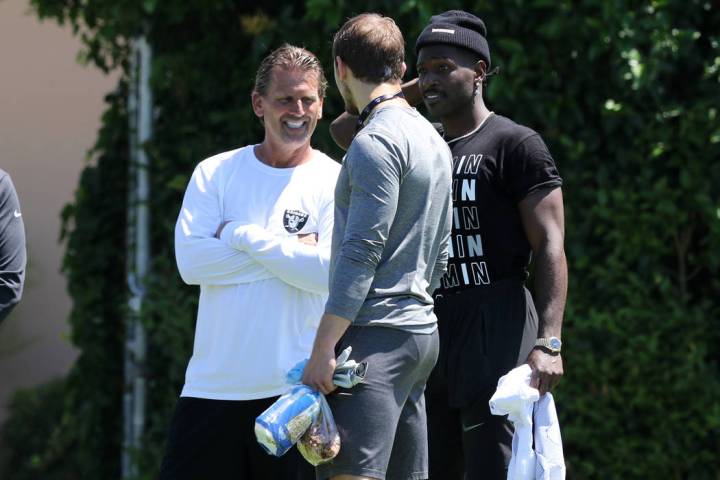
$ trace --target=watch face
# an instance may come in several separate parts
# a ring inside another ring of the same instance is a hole
[[[549,339],[550,347],[551,349],[555,350],[559,350],[561,347],[561,342],[558,338],[554,337],[552,337]]]

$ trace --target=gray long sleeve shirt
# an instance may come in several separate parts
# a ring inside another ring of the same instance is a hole
[[[354,325],[385,326],[429,334],[436,328],[432,294],[445,270],[451,223],[451,178],[452,158],[448,146],[428,121],[415,110],[398,106],[386,106],[375,111],[364,128],[354,139],[345,157],[335,191],[335,221],[333,233],[328,300],[325,311],[351,320]]]
[[[25,231],[19,203],[16,191],[9,175],[0,168],[0,322],[5,318],[20,300],[23,288],[26,262]]]

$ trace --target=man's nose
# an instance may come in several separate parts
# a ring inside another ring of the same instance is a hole
[[[291,112],[298,115],[303,115],[304,113],[304,106],[301,98],[296,101],[292,102],[291,107]]]
[[[436,86],[437,84],[437,77],[435,74],[431,73],[425,73],[419,80],[419,86],[421,89],[425,89],[431,86]]]

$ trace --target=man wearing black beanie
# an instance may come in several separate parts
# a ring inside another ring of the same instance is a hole
[[[441,346],[439,361],[428,384],[427,397],[431,479],[505,479],[511,454],[512,426],[505,418],[490,415],[488,403],[500,377],[519,364],[528,363],[533,371],[532,381],[542,395],[553,387],[563,373],[560,336],[567,289],[567,268],[564,250],[564,216],[560,177],[547,147],[537,133],[489,110],[481,96],[491,62],[485,22],[468,12],[453,10],[432,17],[416,41],[418,80],[405,85],[406,99],[421,98],[430,113],[442,122],[441,130],[453,154],[453,220],[448,271],[436,293],[436,313],[439,323]],[[535,263],[534,299],[525,287],[531,256]],[[330,131],[342,147],[342,129],[343,119],[337,119]]]

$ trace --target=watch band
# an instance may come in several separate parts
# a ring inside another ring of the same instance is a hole
[[[535,346],[539,346],[547,349],[554,353],[558,353],[561,351],[562,343],[560,339],[556,337],[549,337],[545,338],[538,338],[535,342]]]

